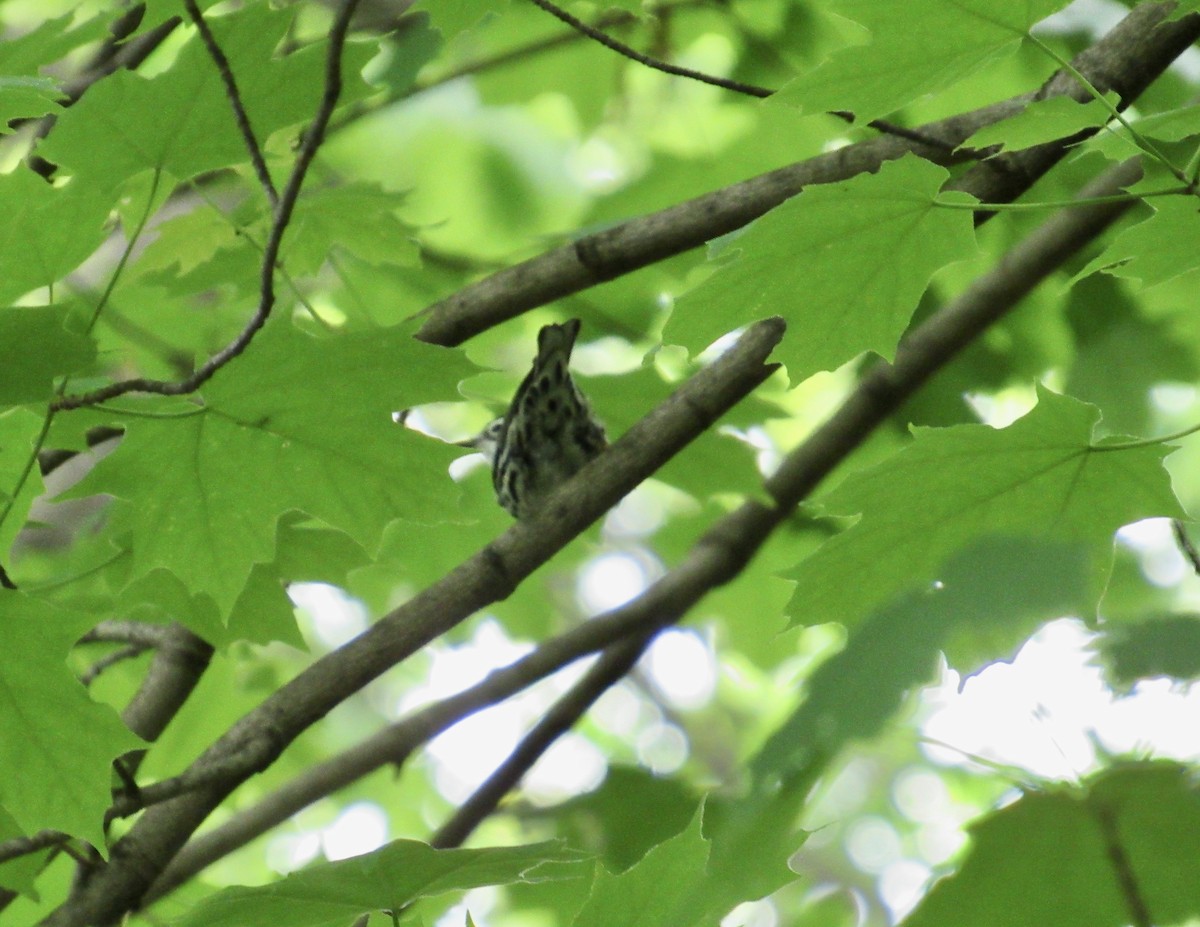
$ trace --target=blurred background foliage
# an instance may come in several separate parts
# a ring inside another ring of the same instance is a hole
[[[959,499],[937,430],[980,422],[1050,432],[1100,412],[1095,434],[1155,438],[1200,422],[1196,275],[1132,265],[1075,279],[1114,237],[1152,215],[1138,205],[1104,241],[1072,260],[919,390],[830,480],[771,540],[734,584],[714,591],[548,753],[471,840],[476,847],[560,837],[622,873],[659,846],[659,878],[687,872],[685,843],[705,795],[705,838],[765,777],[812,774],[795,832],[746,847],[745,866],[792,870],[724,917],[723,927],[791,925],[912,924],[1129,922],[1103,837],[1089,829],[1089,808],[1138,809],[1120,832],[1163,924],[1196,916],[1195,769],[1200,582],[1162,518],[1139,522],[1112,535],[1126,521],[1196,509],[1200,442],[1188,437],[1164,460],[1171,482],[1150,487],[1162,447],[1095,477],[1111,512],[1088,511],[1078,537],[1043,538],[1034,505],[997,527],[970,525],[946,554],[913,524],[892,539],[894,586],[864,581],[868,567],[838,563],[828,540],[870,530],[865,468],[928,452],[930,481],[886,490],[897,511]],[[0,532],[24,591],[93,620],[180,621],[218,647],[209,671],[141,767],[148,780],[174,775],[235,721],[298,671],[452,568],[508,527],[481,460],[451,447],[501,413],[527,369],[540,325],[571,316],[584,320],[574,371],[612,436],[619,436],[707,357],[700,332],[733,330],[747,288],[709,289],[711,255],[694,249],[522,315],[451,350],[414,345],[410,317],[474,280],[567,241],[874,134],[830,116],[661,74],[624,59],[520,0],[366,3],[348,48],[344,97],[284,241],[273,326],[204,396],[232,420],[295,413],[282,439],[360,450],[364,469],[294,477],[275,471],[278,451],[238,431],[188,458],[182,401],[134,397],[53,418],[45,448],[83,449],[96,426],[125,428],[121,446],[55,505],[37,501],[19,537],[11,518]],[[13,231],[0,245],[3,298],[0,335],[21,351],[2,349],[0,459],[8,487],[38,429],[54,378],[70,373],[74,390],[133,374],[176,379],[231,340],[254,308],[270,214],[193,29],[177,27],[133,75],[119,71],[64,110],[58,83],[77,72],[118,12],[107,3],[2,2],[0,110],[8,120],[60,114],[35,152],[56,168],[54,189],[23,167],[34,140],[19,128],[4,138]],[[235,792],[214,824],[421,705],[452,694],[546,638],[634,597],[681,559],[704,528],[735,505],[849,393],[866,361],[849,358],[834,371],[784,370],[514,592],[361,691]],[[398,772],[385,766],[240,849],[131,922],[162,924],[223,884],[271,884],[281,873],[371,850],[394,837],[427,838],[581,673],[574,667],[437,738]],[[778,89],[866,36],[850,15],[863,4],[791,0],[613,0],[564,6],[630,45],[706,73]],[[230,59],[270,166],[282,175],[317,99],[330,9],[321,3],[219,3],[207,11]],[[580,878],[424,898],[404,914],[412,922],[517,927],[572,923],[590,889]],[[1057,64],[1028,41],[934,95],[921,95],[887,118],[913,126],[1037,88]],[[978,229],[976,249],[938,260],[914,317],[919,322],[989,268],[1046,213],[1010,212]],[[1200,127],[1193,101],[1200,62],[1193,48],[1139,99],[1130,116],[1178,115],[1153,136],[1167,156],[1186,163]],[[0,865],[0,885],[23,893],[2,917],[29,924],[67,889],[71,867],[24,858]],[[1028,202],[1065,200],[1109,162],[1130,155],[1129,140],[1103,134],[1077,148],[1027,194]],[[1041,40],[1069,59],[1127,12],[1119,2],[1080,0],[1037,27]],[[89,688],[102,703],[124,706],[146,673],[149,654],[111,666]],[[228,561],[208,563],[176,522],[214,500],[229,516],[209,522]],[[730,247],[785,271],[790,240],[766,220]],[[808,314],[835,306],[758,306],[789,317],[788,350],[802,356]],[[348,524],[320,508],[345,490],[376,522]],[[411,404],[414,434],[380,436],[381,421]],[[835,258],[844,279],[886,256],[864,250]],[[140,33],[181,12],[171,0],[148,3]],[[913,8],[914,30],[938,27],[938,3]],[[81,478],[64,467],[46,476],[51,494]],[[70,665],[82,673],[103,651],[78,647]],[[145,231],[124,260],[118,228]],[[83,329],[109,284],[97,325]],[[699,299],[696,317],[671,313]],[[931,596],[935,578],[955,597]]]

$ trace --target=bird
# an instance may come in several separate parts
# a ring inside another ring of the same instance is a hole
[[[519,521],[535,514],[548,494],[608,446],[605,429],[569,372],[569,360],[582,323],[577,318],[561,323],[542,326],[537,337],[538,349],[530,370],[520,384],[504,416],[493,420],[475,437],[458,443],[478,450],[491,464],[493,485],[499,504]]]

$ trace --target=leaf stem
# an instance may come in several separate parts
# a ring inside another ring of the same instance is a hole
[[[1028,30],[1025,35],[1033,44],[1050,57],[1064,70],[1069,74],[1095,99],[1108,109],[1114,119],[1129,132],[1131,137],[1140,148],[1159,162],[1174,176],[1184,184],[1191,185],[1187,174],[1174,165],[1157,147],[1133,127],[1116,106],[1089,81],[1071,62],[1060,55]]]
[[[117,283],[126,267],[152,213],[162,173],[161,165],[154,168],[150,189],[147,195],[146,204],[141,216],[128,237],[126,245],[103,292],[100,297],[85,329],[85,333],[90,335],[109,301]],[[68,377],[64,379],[58,391],[59,398],[64,394]]]
[[[17,479],[14,487],[0,514],[0,529],[4,525],[15,506],[42,449],[55,414],[55,409],[47,407],[40,431]]]
[[[151,214],[161,176],[161,167],[155,167],[143,214],[134,228],[107,284],[97,303],[85,328],[85,334],[90,334],[99,320],[101,314],[111,297],[117,282],[126,266]],[[57,403],[64,396],[70,379],[69,375],[63,377],[55,391],[55,398],[47,408],[42,426],[13,489],[0,514],[0,529],[11,514],[43,447],[51,425],[58,410]]]
[[[1083,207],[1135,201],[1148,198],[1175,195],[1185,195],[1193,192],[1190,185],[1140,193],[1122,193],[1097,197],[1023,203],[972,203],[934,199],[933,205],[944,208],[977,211],[1032,211],[1042,209],[1054,209],[1074,207]]]
[[[152,419],[181,419],[191,417],[209,412],[209,407],[198,405],[191,409],[177,412],[157,412],[116,407],[108,403],[96,405],[99,410],[129,417]]]
[[[1150,447],[1168,442],[1182,439],[1200,431],[1200,423],[1170,434],[1155,438],[1136,439],[1132,441],[1098,445],[1094,444],[1089,446],[1089,450],[1097,452],[1108,451],[1116,451]]]

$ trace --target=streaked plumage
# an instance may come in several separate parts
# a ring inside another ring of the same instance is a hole
[[[538,352],[531,369],[518,388],[505,416],[490,423],[479,436],[468,443],[490,458],[493,483],[500,505],[519,519],[535,513],[546,495],[604,449],[607,443],[603,426],[597,421],[585,396],[574,383],[569,371],[570,356],[582,323],[576,318],[563,323],[544,326],[538,334]]]

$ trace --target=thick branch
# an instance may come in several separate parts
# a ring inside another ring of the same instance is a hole
[[[209,663],[213,650],[210,645],[181,625],[174,624],[162,629],[164,634],[142,684],[122,713],[122,719],[131,730],[146,741],[155,742],[192,692]]]
[[[945,150],[916,144],[890,136],[881,136],[799,162],[595,233],[483,278],[425,309],[418,337],[434,344],[457,345],[476,334],[528,310],[700,246],[745,225],[810,185],[835,182],[878,169],[881,164],[911,151],[942,165],[952,160]],[[1115,89],[1127,105],[1200,35],[1200,15],[1163,23],[1173,4],[1142,4],[1072,63],[1100,90]],[[1022,194],[1083,136],[1075,138],[993,158],[971,170],[968,190],[986,202],[1008,202]],[[1032,99],[1067,94],[1085,100],[1088,94],[1068,75],[1060,71],[1038,91],[917,128],[918,133],[958,146],[977,130],[1021,111]]]
[[[112,860],[43,923],[56,927],[106,925],[138,905],[145,891],[195,829],[239,782],[269,765],[286,745],[331,709],[386,670],[479,609],[510,594],[513,587],[690,442],[774,370],[763,362],[783,335],[783,321],[772,318],[752,325],[726,354],[695,375],[576,476],[550,495],[536,517],[520,522],[453,571],[338,650],[317,661],[238,722],[193,764],[192,770],[234,761],[241,774],[148,809],[127,835],[112,848]]]

